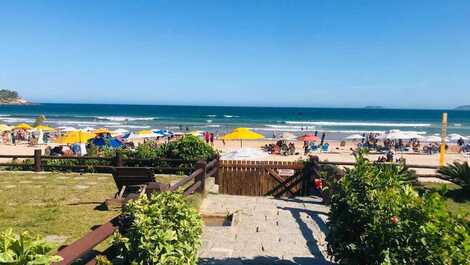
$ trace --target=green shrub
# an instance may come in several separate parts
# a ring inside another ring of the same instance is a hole
[[[329,254],[340,264],[359,264],[363,265],[372,264],[470,264],[470,231],[467,223],[460,218],[452,216],[445,208],[444,201],[437,193],[424,194],[421,198],[409,183],[409,174],[404,171],[402,165],[383,165],[371,164],[359,154],[355,167],[346,171],[346,175],[340,181],[332,183],[334,191],[331,196],[331,207],[328,225],[329,233],[327,237]]]
[[[200,238],[202,231],[202,221],[196,210],[189,205],[185,200],[183,195],[179,193],[169,192],[155,193],[149,196],[142,196],[138,199],[127,204],[123,211],[124,220],[121,232],[115,238],[114,242],[120,250],[121,256],[125,264],[166,264],[177,265],[196,264],[198,256],[197,256],[200,245]]]
[[[12,228],[1,233],[0,234],[0,264],[25,265],[30,265],[34,264],[41,265],[50,264],[54,262],[58,262],[62,260],[62,258],[58,256],[49,255],[52,249],[48,243],[38,237],[33,236],[27,232],[24,232],[19,235],[13,233]]]
[[[188,135],[178,141],[173,141],[166,143],[162,144],[158,146],[154,143],[151,142],[139,145],[136,150],[135,157],[141,159],[169,158],[170,159],[195,160],[208,160],[214,157],[215,153],[212,147],[199,138],[191,135]]]
[[[457,162],[452,163],[454,164],[450,164],[442,168],[437,172],[441,174],[446,178],[446,179],[452,182],[461,186],[466,192],[470,192],[470,167],[468,163],[468,162],[461,163]]]

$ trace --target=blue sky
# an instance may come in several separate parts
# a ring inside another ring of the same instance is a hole
[[[470,1],[397,0],[393,1],[337,1],[331,0],[285,1],[223,0],[205,1],[62,1],[17,0],[0,2],[0,88],[15,89],[28,99],[39,102],[67,102],[167,104],[344,107],[360,107],[366,105],[423,108],[444,108],[470,103]]]

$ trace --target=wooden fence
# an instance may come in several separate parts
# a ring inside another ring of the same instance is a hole
[[[86,234],[85,236],[67,246],[61,248],[56,255],[60,256],[64,259],[57,264],[64,265],[71,264],[75,261],[87,257],[86,260],[81,260],[81,262],[90,265],[96,264],[96,257],[97,253],[91,252],[95,247],[119,230],[120,220],[120,216],[118,216],[113,218],[109,221]],[[218,159],[214,159],[208,163],[205,161],[197,161],[196,170],[172,186],[168,186],[167,190],[174,191],[181,189],[183,189],[184,195],[190,195],[195,193],[199,193],[203,195],[206,191],[205,183],[207,178],[214,177],[218,174]],[[149,183],[147,190],[147,193],[157,192],[161,191],[163,186],[156,183]],[[105,254],[109,251],[113,248],[111,247],[103,253]]]
[[[184,172],[188,173],[194,170],[197,160],[167,159],[168,158],[149,159],[129,159],[123,158],[122,154],[118,152],[114,157],[109,157],[85,156],[81,157],[69,156],[43,156],[41,150],[35,150],[33,155],[0,155],[0,159],[9,159],[10,161],[0,163],[0,167],[6,167],[15,170],[31,170],[36,172],[47,171],[73,171],[75,172],[90,171],[102,173],[111,173],[112,167],[121,167],[125,166],[136,167],[151,167],[157,173],[167,173]],[[65,162],[56,164],[52,163],[54,161],[61,161]],[[66,162],[74,162],[68,164]]]
[[[318,157],[313,156],[308,164],[309,168],[305,168],[305,164],[301,162],[267,161],[245,161],[247,160],[238,161],[230,160],[220,161],[219,166],[219,174],[217,175],[216,182],[219,186],[219,191],[224,194],[254,196],[276,196],[274,197],[286,196],[290,197],[309,194],[313,185],[313,180],[319,177],[319,169],[321,165],[350,166],[354,166],[355,162],[339,162],[319,161]],[[412,169],[439,169],[435,166],[419,165],[414,165],[410,164],[405,166]],[[416,174],[420,177],[439,177],[439,174]]]
[[[304,193],[305,189],[305,180],[303,172],[305,166],[300,162],[263,161],[238,161],[228,160],[219,162],[219,173],[216,182],[219,186],[219,192],[226,194],[256,196],[264,196],[268,195],[277,196],[295,196]]]

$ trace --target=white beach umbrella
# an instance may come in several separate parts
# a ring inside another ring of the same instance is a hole
[[[424,141],[427,142],[441,142],[441,137],[433,135],[434,136],[429,136],[424,138]],[[446,138],[446,142],[448,141]]]
[[[115,136],[123,135],[129,132],[128,130],[120,128],[120,129],[113,130],[111,133],[114,137]]]
[[[224,160],[243,160],[258,159],[267,157],[270,155],[266,152],[262,151],[258,149],[250,148],[243,148],[237,150],[226,153],[221,155],[221,159]]]
[[[470,139],[466,137],[459,134],[457,134],[453,133],[455,134],[450,134],[449,137],[450,141],[458,141],[459,139],[468,140]]]
[[[344,138],[346,140],[361,140],[365,138],[363,135],[357,134],[354,134],[350,135]]]

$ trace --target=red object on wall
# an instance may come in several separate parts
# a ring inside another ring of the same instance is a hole
[[[316,179],[315,178],[314,183],[316,189],[320,189],[321,191],[322,187],[322,180],[320,179]]]

